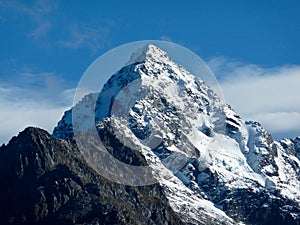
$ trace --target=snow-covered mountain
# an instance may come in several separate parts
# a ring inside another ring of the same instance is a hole
[[[257,122],[243,121],[237,113],[221,99],[200,78],[193,75],[183,67],[172,61],[166,52],[153,45],[148,45],[133,53],[127,64],[109,78],[100,93],[92,93],[86,96],[70,110],[66,111],[62,119],[54,130],[50,141],[50,145],[71,146],[77,154],[70,156],[69,147],[63,147],[66,152],[59,150],[59,155],[67,154],[65,164],[82,180],[87,179],[101,191],[98,200],[114,207],[120,221],[110,224],[267,224],[300,224],[300,138],[293,140],[285,139],[280,142],[273,141],[271,135]],[[13,140],[0,153],[5,152],[12,146],[23,146]],[[83,172],[76,162],[82,162],[89,172]],[[126,163],[125,172],[120,170],[120,162]],[[148,173],[138,173],[140,167],[146,168]],[[61,208],[73,197],[68,196],[68,200],[61,201]],[[81,223],[79,217],[74,216],[73,223]],[[41,142],[38,146],[48,147],[49,143]],[[55,150],[50,161],[56,162]],[[127,207],[123,213],[118,204]],[[161,191],[152,191],[150,187],[156,187]],[[111,155],[117,160],[110,164]],[[111,192],[104,191],[107,184]],[[161,198],[154,205],[152,201]],[[113,185],[115,180],[122,183]],[[123,191],[126,197],[120,197]],[[83,189],[79,184],[78,190]],[[135,166],[138,170],[131,170]],[[106,200],[111,198],[112,203]]]
[[[151,167],[154,160],[153,170],[159,169],[157,179],[168,192],[168,198],[173,209],[182,217],[191,222],[199,221],[205,211],[214,211],[213,215],[230,217],[236,221],[250,222],[273,213],[279,217],[284,210],[279,207],[296,207],[294,211],[289,214],[292,220],[299,221],[300,186],[299,175],[299,167],[300,163],[295,151],[287,152],[287,148],[281,143],[274,142],[271,136],[259,123],[244,121],[207,86],[201,79],[190,74],[186,69],[172,61],[164,51],[152,45],[148,45],[134,53],[127,64],[110,78],[99,95],[95,94],[87,96],[71,110],[79,112],[72,118],[77,129],[86,131],[96,124],[99,133],[111,126],[114,134],[122,131],[122,138],[134,140],[136,145],[146,149],[142,154]],[[72,137],[72,121],[70,110],[55,129],[53,135],[57,138]],[[172,180],[165,180],[162,174],[171,172]],[[292,203],[282,206],[276,201],[286,201]],[[179,166],[174,163],[174,158],[180,158]],[[80,112],[85,104],[84,113]],[[252,206],[248,201],[255,201]],[[256,214],[257,218],[250,218]]]

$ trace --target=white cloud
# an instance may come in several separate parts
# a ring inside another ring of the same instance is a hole
[[[270,129],[274,132],[291,131],[289,132],[299,131],[300,125],[300,112],[278,112],[274,113],[265,113],[254,115],[255,119],[258,121],[265,121],[266,125],[267,123]]]
[[[28,126],[32,126],[39,127],[45,129],[51,133],[54,127],[59,120],[62,116],[64,111],[65,111],[66,107],[56,106],[58,105],[48,104],[47,102],[33,101],[13,102],[7,101],[4,99],[0,99],[0,105],[2,106],[0,112],[1,123],[0,132],[0,143],[7,143],[11,137],[15,136],[21,131]]]
[[[268,129],[275,138],[282,138],[287,135],[295,136],[296,135],[300,136],[300,103],[299,99],[300,93],[300,66],[290,65],[272,68],[263,68],[256,65],[243,63],[223,58],[214,58],[208,63],[217,76],[224,94],[225,101],[231,105],[245,120],[256,120],[262,123],[265,128]]]
[[[0,143],[7,143],[12,136],[16,135],[26,127],[29,126],[34,126],[43,128],[47,130],[51,133],[56,124],[62,116],[64,111],[70,107],[72,103],[73,93],[73,89],[66,89],[63,79],[60,79],[52,73],[22,73],[14,77],[13,82],[5,81],[7,82],[1,81],[0,90],[0,124],[1,122],[0,131]]]

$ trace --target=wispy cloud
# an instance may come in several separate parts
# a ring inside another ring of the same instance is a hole
[[[50,16],[57,7],[58,5],[56,1],[44,0],[38,0],[34,1],[29,4],[25,2],[13,0],[8,1],[0,1],[0,5],[1,9],[7,11],[12,12],[14,16],[19,17],[23,17],[27,18],[34,24],[34,28],[29,31],[27,35],[32,37],[36,39],[47,35],[49,31],[52,27],[52,23],[50,19]]]
[[[289,135],[293,136],[297,135],[300,136],[300,100],[299,102],[300,91],[299,87],[300,81],[300,66],[292,65],[287,65],[279,67],[269,68],[265,68],[252,64],[247,64],[220,57],[209,60],[209,65],[219,79],[224,95],[226,101],[240,114],[247,120],[256,120],[262,123],[266,129],[268,129],[275,138],[281,138]]]
[[[59,41],[59,44],[64,47],[73,49],[86,48],[90,49],[93,53],[97,52],[100,49],[107,46],[110,42],[109,39],[109,35],[110,27],[114,24],[110,21],[109,23],[105,23],[92,26],[91,25],[75,23],[71,25],[68,32],[70,35],[63,40]]]
[[[167,35],[164,35],[159,38],[163,41],[172,42],[173,42],[172,38]]]
[[[41,37],[46,37],[44,36],[48,35],[49,30],[52,28],[52,24],[48,21],[40,21],[35,29],[30,32],[29,35],[30,36],[36,39],[40,38]]]
[[[51,132],[53,128],[61,117],[63,113],[72,103],[73,94],[74,90],[66,88],[63,80],[58,78],[54,73],[27,73],[29,72],[17,75],[10,81],[1,81],[0,90],[0,103],[1,107],[0,112],[0,120],[1,124],[0,129],[0,143],[6,143],[12,136],[16,135],[27,126],[36,126],[41,127]]]
[[[25,36],[33,40],[42,47],[54,48],[61,47],[67,49],[87,49],[94,53],[105,47],[109,46],[111,38],[110,33],[111,29],[116,25],[116,21],[105,18],[92,19],[80,23],[75,20],[71,20],[67,17],[64,17],[59,6],[59,2],[54,0],[35,0],[28,2],[24,1],[10,0],[11,1],[0,0],[0,22],[8,22],[15,21],[19,22],[24,20],[29,23],[24,28]]]

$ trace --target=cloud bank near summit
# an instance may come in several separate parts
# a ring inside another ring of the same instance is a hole
[[[4,80],[0,79],[0,120],[1,124],[0,129],[0,145],[3,143],[7,143],[12,137],[17,135],[21,131],[28,126],[40,127],[50,132],[62,116],[63,112],[71,106],[74,92],[74,90],[64,88],[67,86],[62,79],[52,73],[30,73],[23,73],[13,76],[11,80]]]
[[[208,63],[211,68],[219,80],[226,102],[232,106],[245,120],[252,120],[259,121],[272,135],[276,140],[285,137],[291,137],[300,136],[300,100],[299,102],[300,91],[299,87],[300,81],[300,66],[296,65],[288,65],[272,68],[264,68],[256,65],[243,63],[222,57],[211,59]]]

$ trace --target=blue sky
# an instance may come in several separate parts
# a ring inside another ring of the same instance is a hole
[[[0,52],[0,142],[4,142],[28,125],[40,126],[50,131],[61,116],[63,111],[71,105],[74,89],[87,67],[98,57],[107,51],[122,44],[142,40],[164,40],[174,42],[192,50],[208,63],[220,82],[227,102],[246,119],[259,119],[275,138],[300,135],[300,109],[298,85],[300,81],[300,1],[254,1],[141,1],[54,1],[49,0],[31,1],[0,0],[0,27],[1,31]]]

